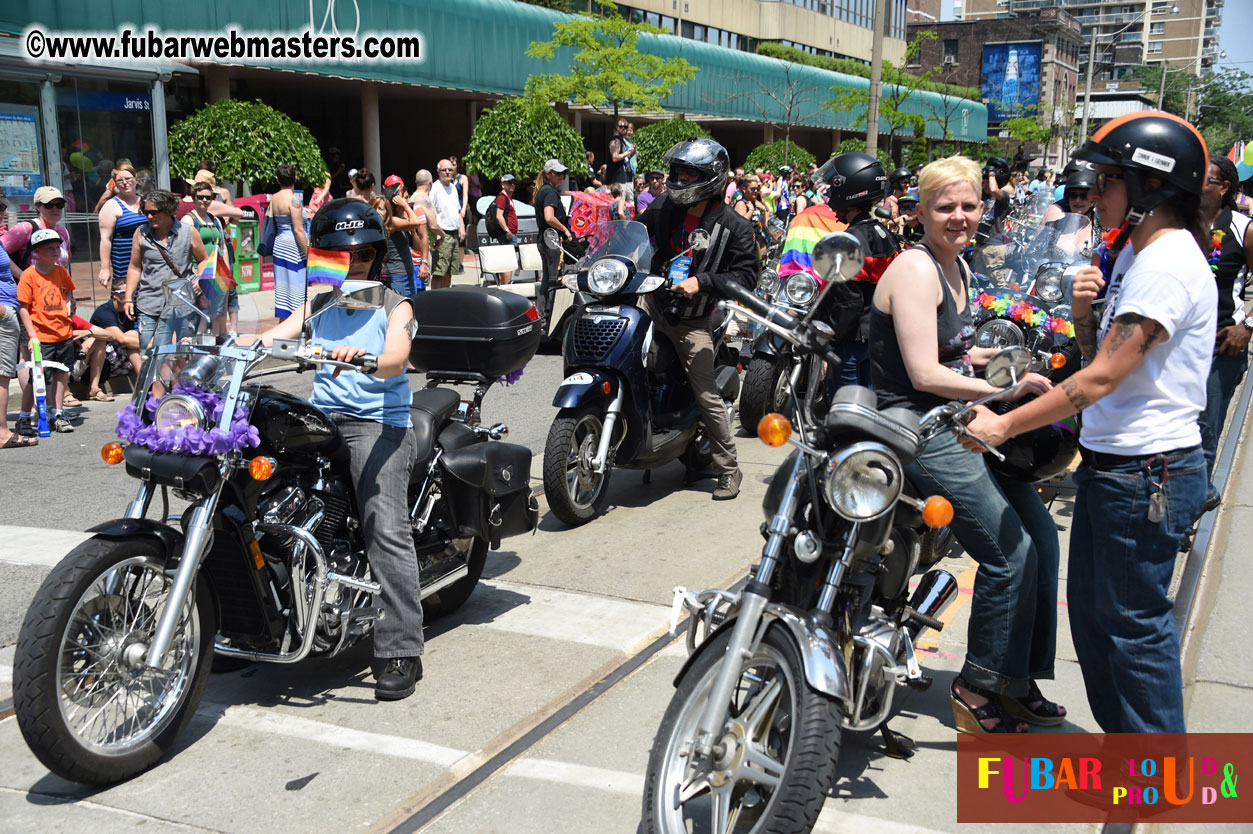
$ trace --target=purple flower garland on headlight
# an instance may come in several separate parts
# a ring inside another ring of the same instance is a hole
[[[143,446],[153,451],[189,455],[215,455],[260,445],[258,430],[249,423],[246,409],[237,408],[228,431],[215,427],[222,414],[223,396],[181,382],[174,386],[172,393],[190,396],[200,403],[206,415],[206,423],[213,427],[206,429],[197,427],[161,432],[151,423],[147,423],[130,407],[125,407],[118,412],[116,434],[121,440]],[[150,415],[154,415],[161,398],[149,394],[143,406]]]

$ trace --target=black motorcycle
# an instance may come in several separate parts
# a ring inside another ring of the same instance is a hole
[[[366,354],[345,365],[306,340],[274,340],[272,347],[204,336],[151,350],[131,404],[119,414],[119,434],[130,442],[106,444],[101,455],[139,480],[139,491],[122,518],[100,524],[52,570],[35,596],[21,628],[14,665],[14,703],[18,724],[31,750],[53,772],[72,781],[101,784],[124,780],[153,766],[175,743],[200,701],[214,659],[292,664],[314,655],[333,656],[366,637],[381,614],[343,444],[336,423],[311,403],[257,381],[291,366],[263,368],[266,359],[292,363],[300,370],[323,368],[371,372],[377,358]],[[444,616],[465,602],[479,580],[488,548],[535,527],[539,508],[528,487],[531,452],[523,446],[497,442],[508,430],[502,425],[484,429],[454,389],[431,387],[413,394],[411,412],[417,450],[407,497],[426,617]],[[440,364],[479,382],[516,369],[534,353],[539,336],[530,302],[501,292],[459,293],[461,306],[496,327],[441,342],[434,333],[415,340],[410,361],[429,368],[443,346]],[[335,298],[336,306],[376,310],[382,303],[381,285],[363,281],[358,289]],[[441,312],[443,290],[418,295],[414,307],[419,324]],[[168,515],[168,491],[189,503],[180,515]],[[161,517],[147,517],[158,491],[163,499]],[[505,326],[514,338],[495,338]]]
[[[793,366],[794,352],[790,343],[767,328],[750,323],[748,328],[749,336],[742,347],[741,362],[744,368],[744,379],[738,405],[739,419],[742,428],[750,434],[755,434],[759,422],[768,412],[786,412],[788,399],[787,378]],[[774,269],[764,269],[755,290],[758,296],[782,310],[789,311],[800,317],[806,314],[818,296],[819,282],[807,272],[797,272],[782,280]]]

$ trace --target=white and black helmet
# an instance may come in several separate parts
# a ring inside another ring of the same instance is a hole
[[[693,138],[681,141],[668,150],[663,158],[670,174],[667,184],[667,192],[671,201],[680,206],[689,206],[706,199],[724,197],[730,167],[728,153],[722,145],[709,138]],[[700,175],[688,185],[680,186],[676,178],[677,171],[682,168],[694,170]]]

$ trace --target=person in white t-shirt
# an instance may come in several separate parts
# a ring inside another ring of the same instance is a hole
[[[1076,338],[1088,364],[1049,393],[1001,417],[982,408],[968,429],[989,446],[1083,410],[1080,465],[1073,476],[1077,487],[1067,580],[1070,627],[1093,715],[1104,732],[1185,732],[1179,640],[1168,594],[1174,564],[1186,531],[1197,517],[1206,494],[1207,476],[1197,419],[1204,406],[1216,324],[1217,290],[1202,248],[1209,235],[1199,201],[1208,171],[1208,151],[1197,129],[1178,117],[1159,111],[1140,111],[1108,122],[1074,156],[1097,165],[1095,193],[1102,223],[1120,231],[1108,254],[1115,257],[1108,279],[1095,264],[1077,274],[1072,288]],[[1094,313],[1094,302],[1103,287],[1106,291],[1102,311]],[[963,445],[981,452],[981,446],[967,439]]]

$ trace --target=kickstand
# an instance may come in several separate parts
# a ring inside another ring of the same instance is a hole
[[[646,469],[643,474],[642,484],[646,485],[651,484],[651,469]]]
[[[890,757],[898,759],[909,759],[916,753],[916,743],[909,737],[889,729],[886,723],[880,726],[880,731],[883,736],[886,754]]]

